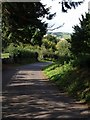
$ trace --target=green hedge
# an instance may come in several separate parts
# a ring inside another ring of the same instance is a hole
[[[38,53],[34,51],[26,50],[28,49],[20,48],[16,47],[16,48],[11,49],[13,50],[9,49],[9,51],[7,48],[7,50],[9,53],[9,58],[3,58],[2,61],[4,63],[29,63],[38,61]],[[11,51],[10,52],[10,50],[11,50]]]
[[[26,62],[33,62],[38,61],[38,53],[37,52],[33,52],[29,50],[19,50],[13,54],[13,60],[15,63]]]

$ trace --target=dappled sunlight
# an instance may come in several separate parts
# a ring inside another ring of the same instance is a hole
[[[74,99],[70,99],[67,95],[67,94],[62,91],[60,92],[57,87],[46,79],[44,77],[41,71],[33,71],[33,68],[31,72],[31,70],[20,70],[22,69],[18,70],[16,74],[13,75],[13,76],[6,86],[6,88],[7,89],[3,90],[3,107],[2,105],[3,118],[71,118],[84,117],[82,116],[87,117],[88,113],[88,111],[87,106],[80,105],[80,107],[77,102],[76,104]],[[86,114],[82,114],[84,113],[84,110]]]
[[[16,73],[17,74],[13,76],[12,79],[20,79],[20,80],[25,78],[26,80],[29,79],[33,79],[34,75],[35,76],[37,80],[37,76],[35,75],[38,75],[39,77],[40,71],[35,71],[31,70],[33,71],[27,70],[29,71],[22,70],[24,71],[20,71]],[[35,72],[35,73],[34,74],[34,72]]]
[[[71,117],[79,117],[80,115],[80,110],[82,110],[81,104],[80,106],[76,106],[76,104],[73,106],[74,101],[72,101],[68,98],[64,96],[64,100],[63,98],[63,94],[59,94],[57,90],[56,92],[53,88],[49,91],[44,88],[41,92],[41,88],[39,91],[39,88],[35,90],[36,89],[31,90],[30,85],[29,88],[30,90],[24,94],[24,91],[27,91],[28,88],[23,88],[21,93],[17,88],[14,88],[14,93],[12,89],[12,91],[8,91],[5,93],[3,94],[6,94],[4,99],[3,100],[3,117],[16,117],[37,118],[41,118],[45,117],[46,118],[48,117],[53,118],[55,115],[58,118],[62,117],[66,118]],[[83,111],[85,111],[85,107],[83,107]],[[19,88],[22,86],[18,86]],[[48,86],[47,87],[48,89]]]

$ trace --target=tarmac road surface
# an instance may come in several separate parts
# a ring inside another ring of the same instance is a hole
[[[88,119],[89,120],[89,110],[87,105],[81,104],[74,99],[70,98],[67,94],[61,91],[45,77],[42,71],[42,68],[47,65],[52,63],[48,62],[39,62],[37,63],[25,65],[18,67],[9,69],[5,71],[3,71],[2,78],[2,89],[3,87],[2,95],[3,99],[2,100],[2,116],[3,120],[6,119],[10,120],[12,119],[13,120],[14,118],[19,119],[28,118],[26,119],[37,118],[47,118],[56,119],[65,118],[69,119],[74,118],[82,118],[86,120]]]

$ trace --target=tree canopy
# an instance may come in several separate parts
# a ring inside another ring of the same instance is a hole
[[[82,14],[82,19],[80,19],[80,25],[78,25],[74,26],[74,32],[71,37],[71,46],[72,50],[71,48],[72,53],[76,55],[77,56],[83,54],[90,54],[90,14],[86,13],[85,18]]]
[[[4,44],[2,45],[5,45],[5,40],[7,44],[8,43],[12,42],[16,43],[23,42],[28,43],[28,42],[30,43],[32,38],[36,37],[36,33],[40,34],[39,33],[39,32],[42,33],[38,36],[40,36],[39,39],[43,37],[42,36],[46,33],[47,23],[43,22],[38,18],[43,18],[46,16],[44,15],[49,15],[49,9],[47,8],[39,2],[33,2],[29,3],[25,2],[26,3],[21,2],[23,3],[13,2],[15,3],[9,2],[5,2],[7,3],[2,3],[2,26],[3,36],[3,40]]]
[[[23,43],[29,43],[33,45],[38,44],[39,44],[39,47],[42,43],[42,39],[43,35],[45,35],[47,31],[47,25],[49,25],[45,22],[42,22],[42,19],[45,17],[50,20],[56,15],[56,13],[52,13],[52,15],[49,11],[50,8],[45,8],[47,7],[40,2],[3,2],[2,5],[2,45],[4,49],[6,47],[11,43],[19,44],[20,42]],[[77,6],[84,2],[82,1],[76,2],[72,2],[69,0],[67,2],[64,0],[62,0],[61,5],[62,3],[62,12],[67,12],[67,10],[72,8],[72,7],[76,8],[76,6]]]
[[[75,8],[82,4],[85,0],[81,0],[76,2],[77,1],[67,0],[69,1],[65,0],[62,0],[62,2],[58,2],[62,4],[62,12],[67,12],[68,10],[69,9],[73,9],[71,8],[77,9]]]

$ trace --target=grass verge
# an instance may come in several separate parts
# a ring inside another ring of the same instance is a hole
[[[64,63],[63,65],[59,63],[52,63],[54,64],[47,66],[49,67],[45,67],[43,71],[44,71],[45,75],[59,87],[59,88],[68,92],[68,94],[79,100],[87,103],[90,104],[90,76],[89,72],[90,74],[90,69],[82,68],[83,69],[76,67],[75,68],[71,62],[68,63]]]

